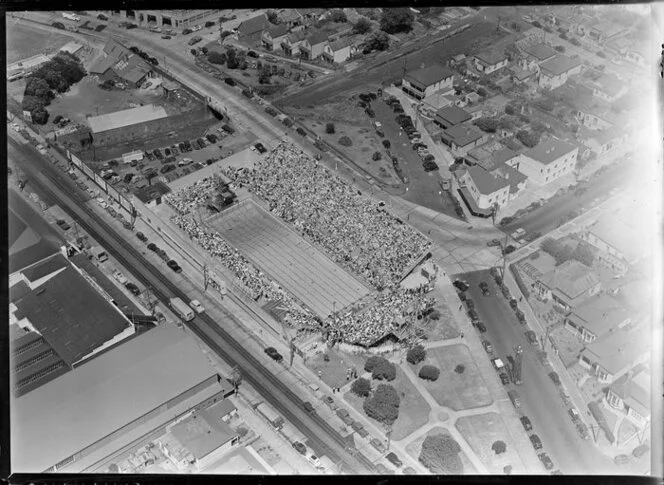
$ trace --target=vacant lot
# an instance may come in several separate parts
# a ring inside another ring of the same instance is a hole
[[[478,457],[485,465],[489,473],[503,473],[503,468],[508,465],[513,466],[513,473],[523,471],[524,467],[511,436],[500,415],[493,413],[483,414],[459,418],[456,423],[456,428],[462,435]],[[506,445],[506,452],[498,455],[490,448],[497,439],[503,441]]]
[[[74,40],[73,38],[63,34],[52,32],[47,32],[33,27],[28,24],[22,22],[17,24],[15,20],[10,18],[6,20],[7,56],[6,62],[10,64],[19,60],[39,54],[47,54],[54,53],[65,44]]]
[[[394,440],[400,440],[412,433],[428,422],[428,419],[431,409],[419,392],[404,373],[398,365],[396,379],[391,382],[372,380],[372,387],[376,388],[379,384],[384,383],[388,384],[394,387],[400,395],[399,416],[392,426],[392,433],[391,438]],[[344,394],[345,400],[361,413],[364,414],[363,405],[364,399],[359,397],[349,391]],[[375,421],[374,422],[379,428],[383,425]]]
[[[427,360],[414,369],[416,374],[422,364],[431,364],[437,366],[440,370],[440,376],[437,381],[433,382],[422,379],[421,381],[435,400],[441,405],[457,411],[485,406],[492,404],[492,398],[483,378],[479,372],[469,351],[465,345],[460,344],[436,348],[427,350]],[[462,364],[465,368],[462,374],[456,373],[455,367]]]
[[[406,451],[410,456],[416,460],[419,460],[422,445],[426,437],[441,434],[447,436],[451,436],[451,433],[445,427],[435,427],[428,431],[427,433],[412,441],[406,446]],[[463,474],[473,474],[477,473],[476,469],[463,451],[459,452],[463,466]]]
[[[459,332],[456,321],[453,316],[450,308],[439,299],[434,307],[434,308],[440,312],[440,318],[437,320],[431,320],[425,325],[425,330],[428,342],[432,342],[451,339],[459,336]]]

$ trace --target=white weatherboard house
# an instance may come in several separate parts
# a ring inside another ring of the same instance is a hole
[[[578,147],[561,140],[555,138],[551,138],[541,143],[529,150],[523,153],[519,161],[518,170],[528,177],[531,180],[538,184],[543,185],[553,181],[562,176],[573,171],[577,163]]]

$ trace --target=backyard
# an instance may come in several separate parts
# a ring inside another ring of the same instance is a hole
[[[447,436],[452,436],[448,429],[443,427],[437,426],[427,432],[409,443],[406,447],[406,451],[414,460],[418,461],[420,455],[423,442],[429,436],[441,434]],[[476,474],[477,471],[463,450],[459,454],[463,467],[463,474],[466,475]]]

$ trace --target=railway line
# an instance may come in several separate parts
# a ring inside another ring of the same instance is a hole
[[[243,379],[260,392],[268,402],[331,458],[347,474],[365,474],[374,472],[373,464],[353,447],[349,447],[344,438],[336,432],[332,426],[317,416],[307,414],[303,407],[303,401],[284,383],[278,379],[267,369],[225,329],[206,314],[199,314],[186,325],[221,358],[229,364],[240,369]],[[8,139],[9,151],[19,155],[15,161],[29,177],[29,184],[47,195],[75,220],[90,236],[99,241],[104,241],[105,249],[124,266],[135,270],[134,276],[145,285],[151,287],[155,296],[166,305],[172,296],[188,300],[187,295],[141,255],[125,238],[104,221],[97,219],[95,214],[85,205],[85,199],[50,165],[39,156],[33,147],[20,145],[12,139]],[[231,313],[220,307],[226,319],[241,325]]]

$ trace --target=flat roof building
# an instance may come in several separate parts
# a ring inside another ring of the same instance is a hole
[[[164,108],[150,104],[143,106],[124,110],[88,118],[88,122],[93,133],[96,134],[115,129],[164,118],[168,116]]]
[[[174,410],[186,401],[187,408],[176,411],[184,414],[205,399],[221,399],[233,391],[220,385],[219,377],[195,342],[175,326],[162,325],[137,337],[26,395],[12,401],[11,409],[12,471],[19,473],[61,471],[81,471],[118,449],[114,444],[121,448],[125,436],[137,439],[151,431],[156,420],[162,415],[175,420]]]

